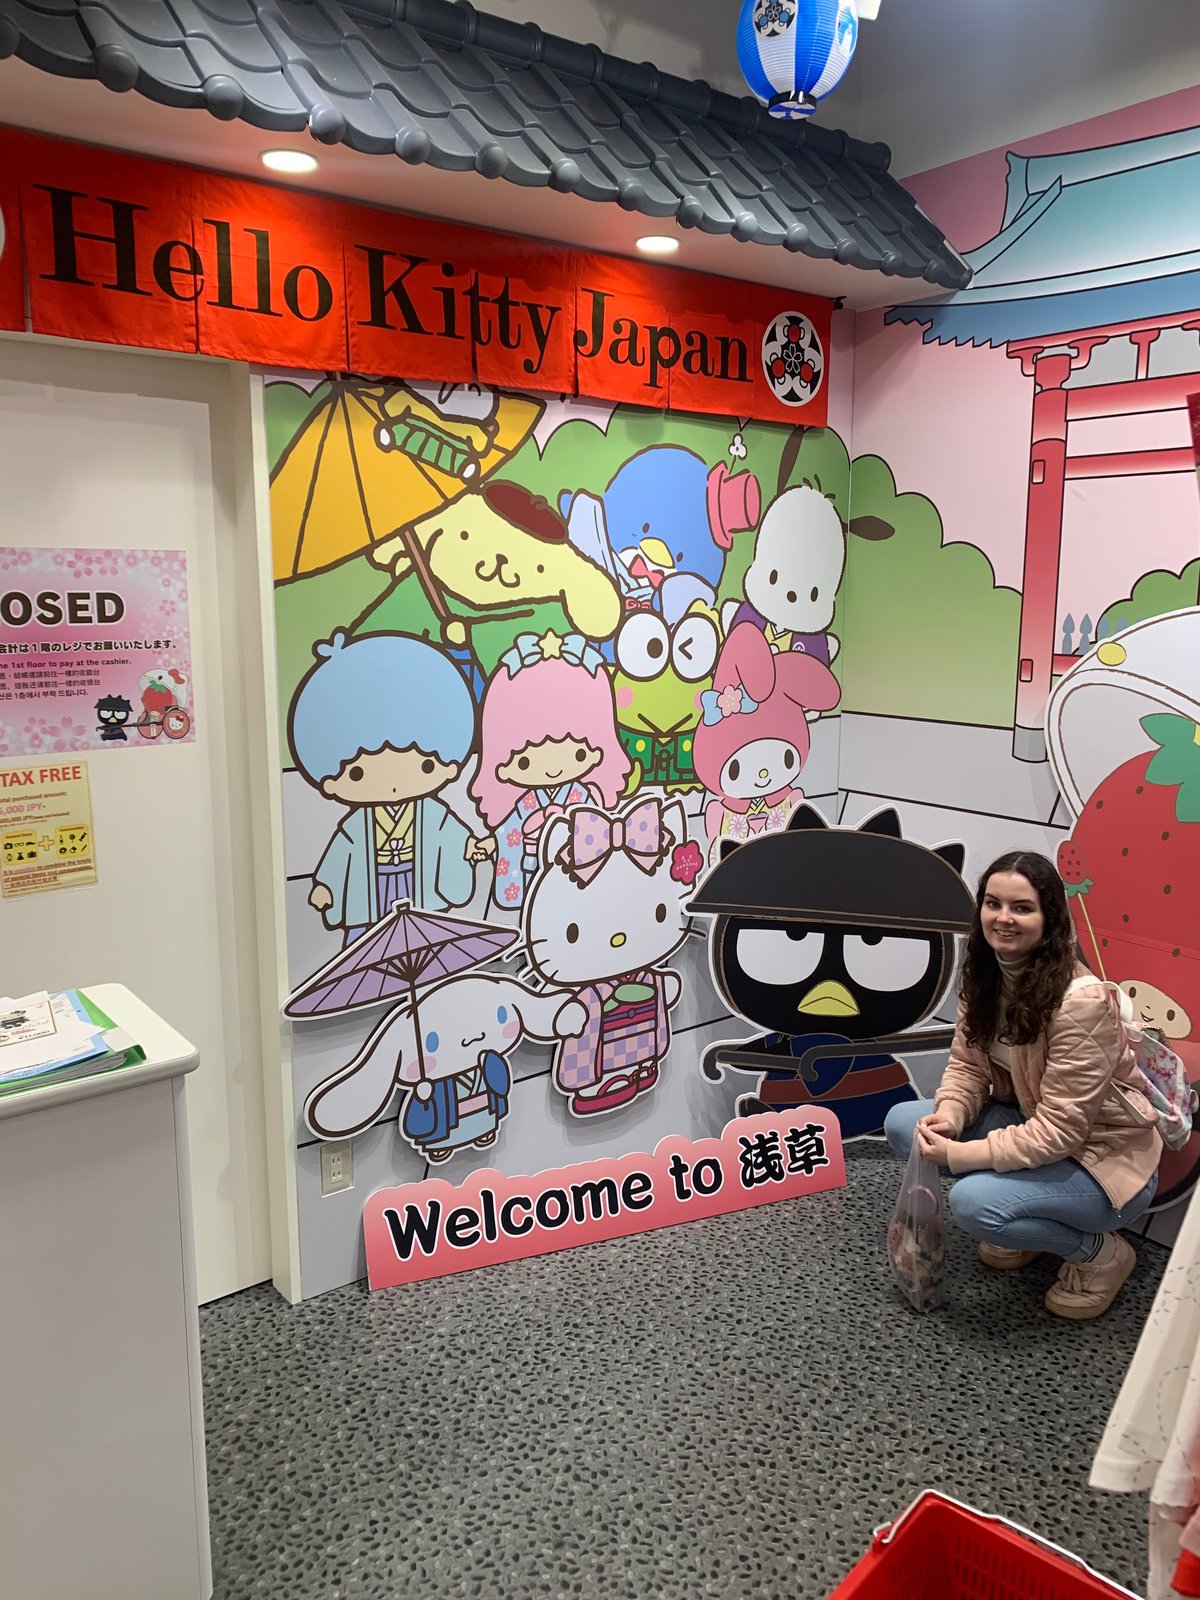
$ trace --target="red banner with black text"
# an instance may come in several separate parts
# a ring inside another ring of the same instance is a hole
[[[832,303],[825,299],[366,207],[277,186],[0,128],[0,327],[143,348],[193,352],[274,367],[384,375],[571,394],[662,408],[823,426],[826,420]]]

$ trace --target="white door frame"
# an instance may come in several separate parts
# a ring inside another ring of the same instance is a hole
[[[223,614],[231,618],[238,635],[244,672],[245,766],[252,800],[248,829],[232,831],[231,846],[252,884],[254,931],[258,956],[258,1001],[272,1283],[293,1304],[301,1298],[298,1216],[294,1157],[295,1127],[289,1037],[281,1009],[287,993],[281,781],[281,742],[278,718],[268,464],[262,378],[242,363],[17,333],[0,333],[0,373],[17,382],[46,383],[38,355],[49,347],[67,348],[79,357],[70,387],[201,402],[209,406],[218,576]]]

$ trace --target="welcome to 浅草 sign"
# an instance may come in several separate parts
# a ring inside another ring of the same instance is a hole
[[[307,370],[342,371],[565,393],[652,406],[820,426],[825,424],[831,303],[814,297],[412,217],[175,165],[0,128],[0,326],[57,336],[180,351]]]
[[[369,1283],[373,1290],[428,1280],[471,1268],[499,1264],[842,1188],[847,1181],[838,1121],[830,1110],[806,1105],[789,1112],[734,1119],[719,1137],[694,1141],[675,1135],[660,1142],[653,1153],[601,1159],[525,1177],[508,1177],[491,1170],[475,1170],[458,1187],[435,1177],[370,1195],[362,1216]]]

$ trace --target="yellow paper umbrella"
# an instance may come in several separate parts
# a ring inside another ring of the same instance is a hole
[[[530,437],[545,406],[539,399],[461,386],[373,384],[352,380],[334,381],[301,425],[275,467],[270,486],[275,581],[284,582],[323,571],[385,539],[480,484]]]

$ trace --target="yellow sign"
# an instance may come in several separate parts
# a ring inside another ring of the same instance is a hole
[[[0,770],[0,894],[9,899],[40,892],[91,885],[97,882],[87,768],[86,762],[60,759]]]

